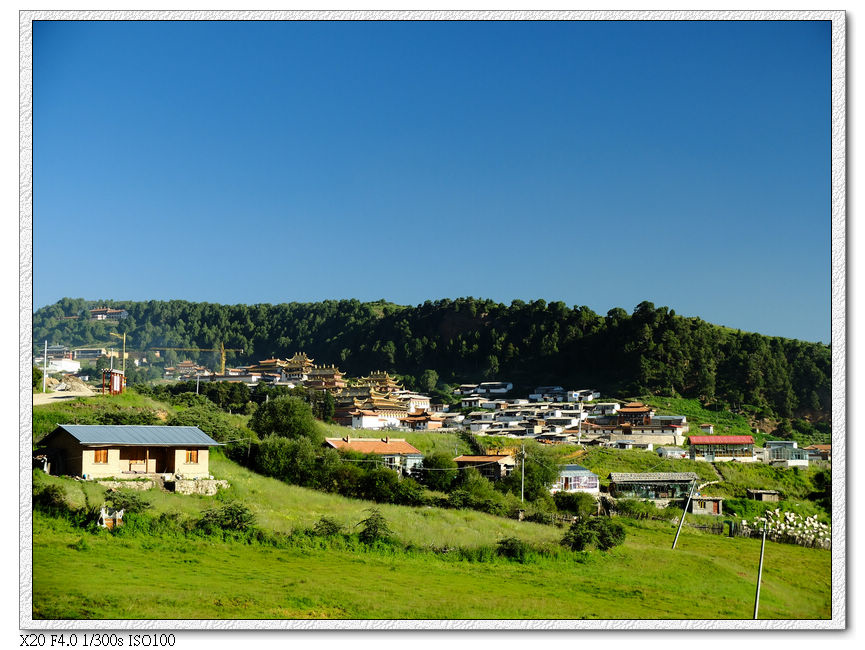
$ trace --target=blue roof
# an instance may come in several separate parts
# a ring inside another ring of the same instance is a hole
[[[566,465],[560,466],[560,472],[567,472],[571,473],[576,472],[581,472],[593,475],[596,475],[590,470],[584,466],[573,464]]]
[[[178,445],[214,446],[222,444],[217,442],[197,427],[191,426],[159,426],[137,425],[75,425],[66,424],[58,426],[58,430],[63,430],[67,432],[83,444],[109,444],[150,446],[159,445],[165,446]]]

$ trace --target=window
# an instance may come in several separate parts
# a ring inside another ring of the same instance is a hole
[[[186,464],[198,464],[198,450],[186,450]]]
[[[108,449],[95,449],[94,452],[94,463],[104,464],[108,464]]]

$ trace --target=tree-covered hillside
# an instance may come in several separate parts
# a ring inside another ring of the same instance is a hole
[[[618,307],[601,316],[584,306],[570,308],[561,302],[515,301],[508,306],[489,300],[465,298],[429,301],[412,308],[380,301],[366,304],[356,300],[280,304],[226,305],[180,301],[120,302],[65,298],[34,313],[34,346],[37,350],[44,342],[76,346],[100,343],[119,345],[107,332],[127,332],[127,350],[146,350],[155,346],[245,349],[243,354],[229,353],[229,366],[304,351],[321,363],[333,363],[352,376],[380,369],[419,379],[426,369],[436,371],[441,382],[478,381],[495,378],[511,380],[520,390],[553,383],[572,388],[597,388],[608,393],[644,394],[651,392],[692,397],[735,407],[746,404],[786,418],[803,413],[826,420],[830,412],[831,356],[828,345],[734,331],[693,318],[678,317],[673,310],[643,301],[631,314]],[[89,321],[87,310],[101,305],[127,309],[129,317],[117,322]],[[181,354],[215,367],[214,353]],[[168,354],[167,363],[178,358]]]

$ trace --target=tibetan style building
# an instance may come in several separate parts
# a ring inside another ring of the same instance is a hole
[[[640,402],[632,402],[626,404],[617,411],[617,425],[627,424],[634,425],[650,425],[654,412],[652,408]]]

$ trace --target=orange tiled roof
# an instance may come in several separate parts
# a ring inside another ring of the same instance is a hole
[[[361,453],[386,454],[421,454],[421,452],[403,439],[390,439],[366,438],[350,439],[347,441],[343,438],[327,438],[326,443],[336,449],[353,451]]]

